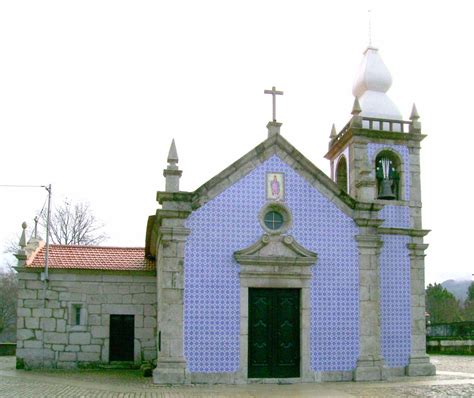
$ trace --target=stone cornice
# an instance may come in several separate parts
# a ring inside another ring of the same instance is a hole
[[[375,142],[378,140],[384,141],[389,140],[397,141],[405,143],[411,146],[413,145],[417,146],[427,136],[419,133],[407,133],[378,130],[365,129],[365,128],[350,127],[342,136],[342,137],[333,143],[324,157],[329,160],[334,158],[351,140],[357,140],[358,137],[369,138],[371,142]]]
[[[384,235],[403,235],[415,237],[422,237],[426,236],[430,231],[431,230],[417,229],[395,228],[391,228],[379,227],[378,230],[379,234]]]
[[[48,271],[49,274],[84,274],[107,275],[121,275],[128,276],[132,275],[141,276],[139,275],[148,276],[152,276],[156,275],[156,270],[148,271],[121,270],[87,269],[82,269],[78,268],[70,269],[49,268]],[[31,267],[17,266],[13,267],[17,272],[32,273],[40,273],[44,272],[44,267]]]
[[[180,191],[178,192],[158,191],[156,195],[156,200],[161,204],[166,201],[175,202],[191,202],[193,193],[189,192]]]

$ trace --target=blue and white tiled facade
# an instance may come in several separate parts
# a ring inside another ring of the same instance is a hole
[[[402,367],[408,364],[411,346],[410,344],[411,328],[410,299],[410,260],[407,245],[410,239],[408,236],[392,235],[386,235],[382,237],[384,243],[380,258],[381,311],[381,341],[382,353],[387,367]]]
[[[355,238],[359,231],[354,221],[276,155],[266,161],[189,216],[186,226],[191,230],[185,249],[184,344],[188,370],[192,372],[237,372],[240,366],[240,288],[239,265],[233,258],[234,252],[248,247],[260,238],[264,232],[259,222],[259,214],[266,201],[265,182],[267,173],[285,173],[285,203],[292,213],[292,225],[288,233],[307,249],[317,253],[318,259],[312,270],[311,294],[310,364],[313,371],[349,371],[355,368],[359,352],[359,282],[358,251]],[[408,236],[384,235],[380,261],[381,307],[381,337],[382,353],[387,367],[401,367],[407,365],[410,352],[410,261],[407,250]],[[389,221],[391,226],[406,227],[409,222],[408,206],[385,206],[380,215]],[[374,156],[381,146],[372,148]]]
[[[352,220],[278,157],[273,156],[247,175],[202,207],[190,215],[186,226],[192,230],[186,245],[185,278],[184,343],[188,369],[192,372],[233,372],[239,370],[240,356],[239,338],[240,328],[240,291],[239,266],[233,258],[233,253],[252,244],[264,233],[258,221],[258,215],[265,203],[265,178],[267,172],[281,172],[285,174],[286,195],[285,202],[292,214],[293,226],[288,232],[302,245],[318,254],[318,260],[313,269],[311,304],[311,365],[314,371],[337,371],[354,369],[359,351],[358,288],[358,254],[355,239],[358,229]]]

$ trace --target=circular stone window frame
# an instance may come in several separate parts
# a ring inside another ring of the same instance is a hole
[[[262,228],[270,235],[278,235],[287,232],[292,225],[292,216],[291,212],[287,206],[280,202],[269,202],[264,205],[259,214],[259,221]],[[265,215],[271,211],[275,211],[281,214],[283,219],[283,224],[277,229],[271,229],[266,226],[265,221]]]

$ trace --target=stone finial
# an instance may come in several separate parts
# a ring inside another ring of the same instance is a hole
[[[22,226],[22,232],[19,243],[19,248],[17,252],[15,255],[19,261],[18,262],[18,266],[24,266],[26,263],[27,257],[26,248],[27,244],[26,239],[26,233],[27,223],[23,221]]]
[[[421,122],[419,122],[420,115],[419,117],[419,115],[415,104],[413,104],[412,110],[411,112],[410,119],[412,122],[410,125],[409,132],[412,133],[421,133]]]
[[[412,109],[410,117],[410,120],[418,120],[420,117],[417,110],[416,105],[417,104],[413,103]]]
[[[362,116],[361,118],[360,114],[362,111],[359,101],[357,97],[355,97],[351,113],[353,116],[350,122],[350,126],[353,127],[358,128],[362,128]]]
[[[171,165],[176,165],[179,161],[176,146],[175,141],[173,138],[172,141],[169,151],[167,160],[170,166]]]
[[[166,180],[165,189],[168,192],[179,192],[179,181],[182,174],[182,171],[178,169],[178,156],[175,141],[173,138],[168,155],[168,160],[167,158],[168,163],[167,168],[162,172]]]
[[[357,97],[355,97],[352,109],[351,114],[355,116],[358,116],[362,111],[359,101]]]
[[[330,136],[329,138],[332,140],[335,138],[336,138],[337,134],[334,122],[332,125]]]

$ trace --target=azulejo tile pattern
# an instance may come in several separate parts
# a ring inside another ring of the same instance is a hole
[[[399,367],[406,366],[408,363],[411,347],[410,283],[410,262],[407,245],[410,237],[393,235],[384,235],[382,239],[384,243],[380,257],[381,311],[381,339],[382,353],[387,367]]]
[[[379,152],[386,149],[395,152],[401,159],[403,163],[403,173],[404,179],[403,184],[404,196],[404,200],[409,201],[410,199],[410,175],[409,152],[407,147],[402,145],[374,144],[368,144],[368,157],[371,165],[375,166],[375,158]],[[408,206],[385,206],[380,212],[380,217],[384,219],[383,227],[406,228],[410,227],[409,209]]]
[[[281,172],[285,174],[286,204],[292,212],[293,226],[288,232],[302,245],[318,254],[317,266],[313,267],[311,334],[311,365],[314,370],[326,371],[349,370],[354,368],[359,350],[358,329],[358,255],[354,237],[358,231],[353,221],[279,158],[275,155],[212,200],[190,215],[186,225],[192,230],[186,246],[185,269],[185,292],[184,331],[185,354],[189,370],[193,372],[231,372],[239,370],[240,294],[239,266],[233,258],[234,251],[245,248],[256,241],[264,232],[259,224],[258,215],[265,202],[265,177],[267,172]]]

